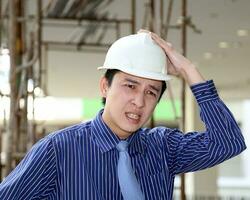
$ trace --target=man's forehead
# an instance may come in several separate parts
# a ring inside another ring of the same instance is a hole
[[[159,80],[155,80],[141,77],[133,75],[120,71],[119,73],[118,73],[121,78],[126,79],[137,80],[139,82],[147,82],[155,83],[159,83],[163,82]]]
[[[158,80],[154,80],[146,78],[144,78],[136,76],[123,72],[118,72],[117,74],[118,76],[116,77],[120,79],[120,81],[128,81],[140,84],[145,84],[152,85],[156,87],[158,87],[162,86],[162,81]]]

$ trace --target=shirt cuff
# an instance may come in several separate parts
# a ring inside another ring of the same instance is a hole
[[[201,83],[193,85],[190,87],[198,103],[206,102],[206,101],[218,99],[218,94],[215,86],[213,80],[208,80],[208,81]]]

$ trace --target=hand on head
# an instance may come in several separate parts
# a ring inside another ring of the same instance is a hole
[[[193,66],[192,62],[190,61],[174,49],[172,44],[166,41],[154,33],[144,29],[141,29],[137,32],[140,33],[142,32],[150,34],[152,39],[163,49],[166,54],[167,58],[167,68],[168,74],[176,76],[184,76],[184,71],[183,69],[191,65]]]

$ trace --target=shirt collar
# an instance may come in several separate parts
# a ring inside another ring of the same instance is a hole
[[[95,142],[100,148],[102,152],[102,153],[107,152],[112,149],[117,147],[116,146],[120,140],[118,136],[112,132],[112,131],[105,123],[102,118],[103,108],[97,115],[93,121],[92,122],[92,130],[93,138]],[[133,154],[136,153],[143,153],[146,146],[146,140],[145,136],[142,131],[142,129],[140,129],[137,131],[129,137],[128,136],[127,140],[129,144],[129,153]]]

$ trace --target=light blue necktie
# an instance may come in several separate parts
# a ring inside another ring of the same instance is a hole
[[[116,148],[118,149],[119,153],[119,157],[117,169],[118,171],[118,176],[120,188],[123,196],[124,200],[143,200],[144,198],[143,194],[139,185],[136,178],[132,168],[131,163],[130,157],[127,150],[128,148],[128,142],[126,141],[120,141],[117,146]]]

